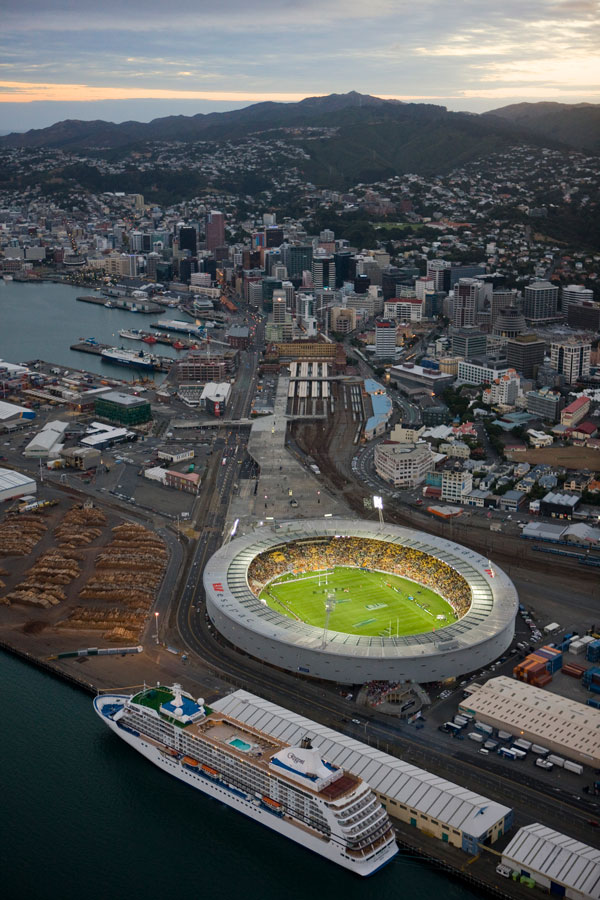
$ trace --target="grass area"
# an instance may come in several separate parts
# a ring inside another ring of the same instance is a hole
[[[424,223],[394,222],[376,222],[373,227],[377,230],[383,230],[387,231],[397,229],[407,231],[420,229],[424,227]]]
[[[259,596],[271,609],[319,628],[324,628],[326,615],[325,604],[329,593],[334,595],[335,604],[329,618],[329,630],[368,636],[387,636],[419,634],[443,627],[456,621],[456,616],[447,601],[430,589],[398,576],[350,567],[338,567],[325,573],[286,574],[272,581]],[[437,619],[437,616],[445,616],[444,620]]]

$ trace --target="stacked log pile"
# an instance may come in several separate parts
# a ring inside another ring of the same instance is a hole
[[[64,516],[62,521],[55,531],[55,535],[61,548],[73,548],[85,546],[100,536],[107,520],[103,512],[95,507],[80,507],[76,506],[69,510]]]
[[[17,556],[27,556],[41,539],[48,527],[43,519],[36,515],[18,514],[8,514],[5,519],[0,525],[0,556],[6,557]]]
[[[64,627],[109,629],[102,635],[106,640],[129,641],[138,639],[162,578],[167,561],[167,553],[164,543],[156,534],[140,525],[127,522],[112,529],[113,538],[97,559],[95,570],[79,594],[80,600],[89,600],[104,604],[120,604],[110,607],[103,605],[78,607],[66,621],[61,623]]]
[[[68,584],[78,576],[80,572],[79,560],[82,556],[78,551],[54,548],[43,554],[29,571],[26,578],[12,591],[3,598],[4,604],[21,603],[48,608],[65,599],[65,592],[57,586]]]

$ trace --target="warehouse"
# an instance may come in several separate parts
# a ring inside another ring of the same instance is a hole
[[[0,502],[12,500],[16,498],[37,493],[37,485],[34,479],[19,472],[4,468],[0,468]]]
[[[600,711],[588,706],[505,676],[490,679],[459,704],[459,711],[474,715],[478,721],[506,731],[547,748],[563,757],[596,768],[600,768]]]
[[[537,885],[559,896],[564,896],[573,900],[600,900],[600,851],[540,824],[536,823],[521,828],[502,853],[502,863],[522,875],[531,877]]]
[[[63,448],[65,438],[64,435],[68,427],[68,422],[58,420],[54,420],[46,423],[34,438],[28,443],[23,452],[24,456],[30,458],[57,458]]]
[[[492,844],[512,826],[513,811],[509,808],[365,744],[243,690],[238,690],[212,704],[213,708],[295,746],[306,736],[310,736],[324,758],[364,779],[376,793],[389,815],[469,853],[476,854],[480,843]]]

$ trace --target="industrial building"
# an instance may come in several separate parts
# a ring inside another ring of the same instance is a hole
[[[62,449],[64,440],[64,434],[68,427],[68,422],[57,420],[47,422],[47,423],[27,445],[23,452],[24,456],[30,458],[42,458],[57,457]]]
[[[95,399],[95,414],[99,417],[129,427],[143,424],[151,420],[152,416],[150,403],[146,399],[122,392],[116,391],[110,391]]]
[[[480,844],[492,844],[512,826],[513,813],[510,808],[437,776],[352,738],[243,690],[238,690],[212,703],[212,708],[237,720],[281,739],[295,746],[307,735],[324,758],[333,764],[341,766],[367,782],[392,817],[471,854],[478,854]]]
[[[600,896],[600,850],[585,844],[538,823],[521,827],[502,853],[502,863],[511,869],[534,880],[536,885],[558,896],[564,896],[570,900],[598,900]]]
[[[200,405],[210,414],[219,417],[224,415],[231,391],[231,386],[229,382],[218,383],[210,382],[205,385],[200,398]]]
[[[0,468],[0,502],[4,502],[15,499],[19,497],[36,494],[37,490],[37,485],[35,480],[26,475],[10,469]]]
[[[505,676],[500,676],[489,680],[459,704],[459,711],[475,716],[478,721],[506,731],[549,749],[554,753],[573,761],[600,769],[600,710]]]

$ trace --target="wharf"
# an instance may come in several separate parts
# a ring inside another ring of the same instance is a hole
[[[110,345],[101,343],[91,343],[84,341],[70,345],[70,350],[92,354],[98,356],[102,356],[102,351],[106,349],[113,349]],[[156,362],[152,367],[153,371],[169,372],[174,359],[166,357],[161,357],[155,356]],[[121,364],[112,359],[108,359],[103,358],[107,363]]]
[[[191,340],[187,338],[182,334],[171,334],[167,332],[149,332],[140,330],[140,334],[144,337],[151,337],[155,338],[156,342],[167,345],[172,346],[175,341],[179,342],[184,346],[180,349],[196,349],[198,346],[198,340]],[[156,327],[153,323],[151,327]]]
[[[155,314],[163,311],[163,307],[158,304],[143,300],[138,300],[131,298],[110,297],[93,295],[82,295],[76,297],[76,301],[105,306],[107,303],[111,303],[111,308],[116,308],[122,311],[146,314]]]

